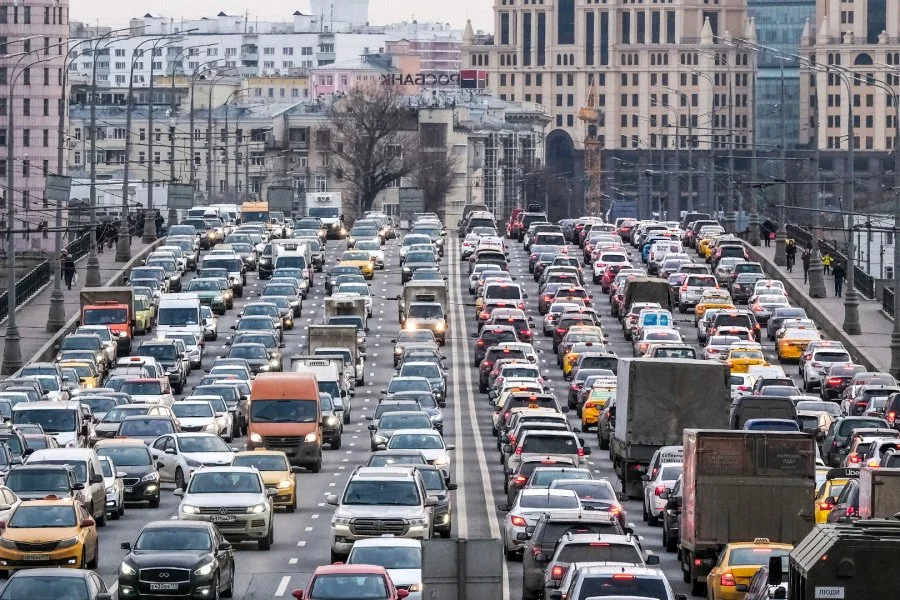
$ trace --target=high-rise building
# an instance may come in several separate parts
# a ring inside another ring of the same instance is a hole
[[[0,229],[6,229],[10,224],[8,217],[10,202],[15,208],[15,217],[11,224],[13,229],[35,228],[43,221],[51,221],[57,207],[48,205],[44,198],[45,177],[49,173],[60,173],[57,156],[60,111],[65,118],[66,103],[63,88],[63,76],[68,36],[69,7],[67,0],[22,0],[18,2],[0,5],[0,120],[0,196],[2,203],[0,210]],[[31,245],[50,247],[49,240],[30,234]],[[10,174],[14,178],[10,187]]]
[[[681,148],[705,152],[750,145],[752,135],[753,53],[729,42],[732,37],[756,41],[755,25],[748,17],[745,0],[494,0],[494,36],[476,36],[469,26],[463,36],[462,68],[487,71],[487,85],[500,99],[538,103],[548,107],[552,120],[547,138],[547,163],[559,170],[580,174],[582,145],[590,124],[594,128],[607,174],[615,169],[612,156],[631,164],[628,170],[635,174],[638,166],[648,166],[650,154],[658,154],[666,170],[675,170],[657,150]],[[696,166],[683,163],[677,169],[688,188],[702,189],[701,173],[694,182]],[[592,90],[600,121],[593,123],[579,121],[579,114]],[[610,196],[637,192],[627,190],[620,194],[608,180],[605,193]],[[707,179],[719,177],[711,166]]]

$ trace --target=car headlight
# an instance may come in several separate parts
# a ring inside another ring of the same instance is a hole
[[[270,366],[269,364],[264,364],[266,365],[262,365],[260,368],[261,371],[269,371],[271,367]]]
[[[185,514],[199,514],[201,510],[197,507],[192,505],[186,504],[182,504],[180,508],[181,512]]]
[[[445,466],[449,465],[450,461],[448,456],[442,456],[435,460],[433,464],[436,466]]]
[[[154,472],[149,473],[141,478],[140,481],[143,482],[151,482],[156,481],[160,478],[158,472],[154,471]]]
[[[400,355],[403,353],[403,349],[399,347],[395,347],[394,352],[395,354]]]
[[[439,332],[443,332],[445,330],[446,326],[443,322],[438,322],[435,327],[435,330]]]
[[[251,432],[249,436],[249,440],[252,442],[258,443],[262,443],[262,436],[255,432]]]
[[[408,267],[403,267],[402,271],[407,273],[411,271],[412,270]]]
[[[59,542],[57,547],[61,549],[64,548],[68,548],[76,545],[79,541],[78,536],[74,536],[63,540]]]
[[[105,358],[105,354],[102,352],[98,352],[96,355],[96,359],[99,363],[101,361]]]
[[[247,509],[247,512],[251,514],[260,514],[266,511],[269,506],[265,503],[261,503],[252,506]]]
[[[357,337],[357,344],[360,345],[364,344],[366,339],[365,337]]]
[[[434,423],[443,421],[443,415],[440,413],[436,413],[438,414],[433,414],[429,417],[432,422]]]
[[[186,458],[185,461],[188,467],[193,468],[199,468],[203,466],[201,462],[188,458]]]
[[[304,437],[304,442],[311,443],[316,442],[317,440],[317,433],[315,432],[311,432]]]
[[[327,416],[325,419],[325,423],[329,425],[337,425],[338,421],[336,417],[332,416]]]
[[[423,587],[423,584],[419,583],[415,583],[410,585],[407,588],[409,592],[417,593],[415,592],[421,592]]]
[[[118,333],[118,337],[121,338],[128,338],[129,336],[129,332],[127,331],[122,331]]]
[[[115,485],[111,485],[105,488],[105,492],[108,494],[115,493]]]
[[[293,482],[291,479],[287,479],[278,483],[277,486],[280,489],[286,489],[290,488],[293,484]]]
[[[373,441],[374,441],[378,444],[382,444],[387,443],[388,439],[381,435],[377,435],[377,434],[373,436]]]
[[[121,575],[128,576],[135,575],[137,572],[137,570],[124,561],[120,566],[119,572]]]
[[[331,523],[332,526],[349,526],[351,519],[347,518],[337,517],[333,517]]]
[[[213,571],[213,562],[208,562],[200,567],[194,571],[194,574],[202,577],[210,575]]]
[[[409,526],[414,527],[423,527],[428,525],[428,519],[424,518],[416,518],[414,519],[409,519],[408,522]]]
[[[217,430],[217,425],[214,423],[209,423],[203,427],[203,431],[207,431],[212,432]]]

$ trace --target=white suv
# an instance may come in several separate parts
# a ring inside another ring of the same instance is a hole
[[[260,474],[254,467],[205,467],[195,471],[185,491],[179,488],[173,492],[182,499],[178,512],[179,520],[200,520],[214,523],[226,539],[233,542],[256,541],[260,550],[269,550],[274,542],[273,524],[274,506],[271,496],[277,493],[275,489],[267,490]]]
[[[839,364],[853,364],[853,359],[846,349],[838,347],[825,347],[814,350],[808,360],[804,362],[802,371],[803,387],[804,391],[808,392],[821,385],[826,373],[830,367]]]
[[[327,494],[327,502],[337,507],[331,521],[331,562],[343,561],[349,554],[356,540],[389,535],[420,540],[430,539],[433,535],[432,524],[433,507],[437,505],[439,499],[428,495],[422,476],[413,467],[394,466],[390,467],[359,467],[354,471],[340,497],[334,494]]]

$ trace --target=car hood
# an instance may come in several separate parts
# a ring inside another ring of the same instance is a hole
[[[422,582],[422,574],[420,569],[388,569],[389,575],[395,586],[407,586]]]
[[[125,560],[130,560],[133,565],[141,569],[146,568],[166,567],[167,568],[191,568],[198,564],[210,554],[204,551],[190,551],[181,550],[177,551],[133,551]]]
[[[52,436],[56,439],[60,446],[64,447],[68,444],[75,442],[77,437],[76,432],[72,431],[73,432],[60,432],[52,433]]]
[[[182,454],[187,458],[197,461],[207,466],[214,465],[230,465],[235,455],[231,452],[186,452]]]
[[[358,517],[371,517],[376,514],[379,518],[389,519],[394,518],[417,518],[425,513],[421,506],[402,506],[380,505],[349,505],[343,504],[338,507],[334,513],[335,517],[351,518]]]
[[[162,404],[164,399],[165,395],[158,394],[156,395],[131,395],[132,403],[137,404],[147,403],[148,404]]]
[[[156,470],[153,464],[148,465],[132,465],[122,466],[116,465],[116,470],[125,473],[128,478],[140,478]]]
[[[201,427],[215,422],[214,417],[179,417],[179,422],[182,427]]]
[[[442,449],[418,449],[422,454],[428,462],[432,462],[440,458],[449,456],[446,450]]]
[[[262,503],[267,501],[266,495],[259,493],[188,493],[184,496],[183,503],[201,507],[225,507],[250,506]]]

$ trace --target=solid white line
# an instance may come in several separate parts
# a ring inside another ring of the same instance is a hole
[[[501,539],[500,526],[496,513],[496,502],[490,480],[488,463],[484,448],[481,429],[476,416],[475,395],[471,371],[468,367],[470,359],[469,347],[464,341],[461,345],[461,363],[466,367],[462,369],[465,382],[466,400],[471,430],[474,434],[475,448],[478,461],[478,470],[481,476],[482,486],[485,496],[486,511],[491,538]],[[451,294],[457,297],[455,301],[450,303],[457,309],[453,312],[457,317],[457,325],[454,329],[458,338],[464,340],[469,339],[465,320],[462,300],[459,296],[458,286],[451,285]],[[503,600],[509,600],[509,573],[506,560],[503,560]],[[459,280],[459,263],[455,261],[451,263],[451,271],[456,271],[455,283]],[[451,239],[450,248],[451,256],[455,250],[456,240]],[[458,382],[454,387],[460,386]]]
[[[275,595],[277,597],[283,596],[291,579],[291,576],[283,576],[276,590]]]
[[[464,482],[465,467],[463,458],[466,454],[463,449],[462,428],[462,394],[464,390],[460,370],[464,370],[469,366],[461,363],[461,355],[457,353],[452,365],[452,374],[453,384],[452,388],[454,415],[454,433],[457,450],[454,467],[455,475],[455,481],[458,486],[456,494],[456,503],[457,537],[462,538],[468,538],[467,494]],[[463,331],[464,323],[460,322],[456,309],[451,312],[451,327],[456,337],[462,340],[462,336],[458,332]],[[450,289],[450,305],[460,304],[459,298],[454,298],[456,292],[451,284]],[[458,269],[456,263],[451,262],[449,276],[452,280]],[[466,341],[461,341],[459,345],[464,346]]]

